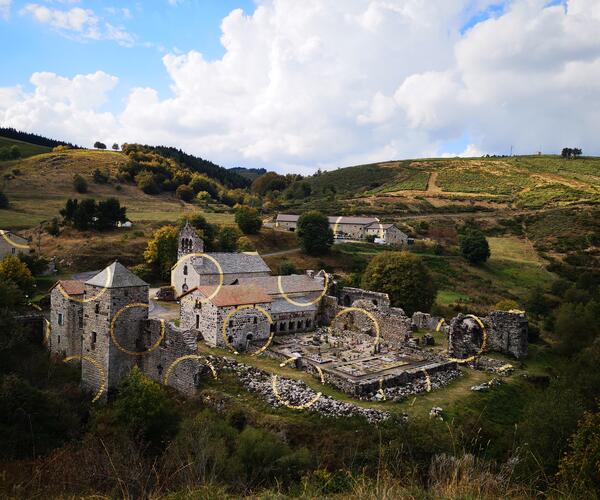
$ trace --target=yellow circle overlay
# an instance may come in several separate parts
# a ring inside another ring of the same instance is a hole
[[[0,230],[0,234],[4,240],[12,246],[18,249],[22,249],[29,250],[29,245],[25,245],[17,243],[13,241],[7,236],[9,232],[2,230]]]
[[[465,316],[475,320],[478,324],[482,330],[483,337],[481,346],[478,352],[473,355],[463,359],[461,359],[450,357],[448,359],[457,363],[462,364],[467,363],[473,361],[479,357],[483,352],[487,344],[487,331],[483,323],[479,317],[473,314],[469,314]]]
[[[193,257],[197,257],[206,258],[212,262],[215,266],[219,274],[219,283],[216,288],[214,292],[209,296],[200,300],[201,304],[209,301],[217,295],[221,289],[224,283],[224,273],[220,264],[217,259],[203,252],[198,253],[192,253],[182,256],[172,268],[174,270],[185,260]]]
[[[426,369],[422,369],[421,371],[425,374],[426,380],[426,392],[431,392],[432,388],[431,380],[429,375]]]
[[[441,318],[436,327],[436,332],[440,332],[441,327],[445,324],[445,319],[443,318]]]
[[[322,394],[321,392],[317,392],[315,396],[307,402],[300,405],[293,405],[283,399],[280,394],[277,387],[277,375],[273,373],[272,378],[272,387],[273,393],[278,401],[283,405],[290,409],[297,410],[304,410],[309,408],[312,406],[321,398]],[[323,372],[319,366],[314,366],[318,372],[320,377],[321,384],[324,385],[325,383]],[[297,357],[287,358],[286,362],[280,363],[281,368],[285,366],[292,361],[296,361]]]
[[[337,313],[331,322],[331,324],[328,329],[331,330],[331,326],[338,320],[341,315],[346,314],[353,311],[359,312],[365,314],[372,322],[375,325],[376,335],[374,342],[374,345],[378,345],[380,342],[380,329],[379,322],[371,312],[359,307],[352,306],[343,309]]]
[[[92,403],[96,402],[99,399],[106,388],[106,381],[107,379],[105,371],[101,364],[95,359],[89,356],[83,355],[74,355],[65,358],[62,362],[68,362],[76,359],[89,362],[97,369],[101,376],[102,383],[96,394],[92,400]]]
[[[236,355],[240,354],[235,348],[232,343],[228,341],[227,335],[228,321],[236,314],[240,311],[246,309],[254,309],[264,315],[268,320],[269,324],[273,324],[273,320],[271,314],[262,307],[261,306],[245,305],[241,305],[228,313],[223,320],[222,324],[221,333],[224,341],[228,348]],[[250,354],[252,356],[257,356],[263,353],[268,348],[272,341],[275,333],[276,332],[272,331],[266,343],[258,350]]]
[[[187,360],[191,360],[204,361],[209,367],[211,371],[212,375],[215,380],[218,378],[217,373],[214,367],[210,361],[198,355],[185,355],[176,359],[171,363],[166,372],[164,377],[163,384],[168,386],[168,381],[171,373],[177,365],[183,361]]]
[[[58,283],[57,287],[59,291],[66,299],[71,301],[80,303],[82,304],[91,302],[96,300],[102,296],[107,290],[112,278],[110,267],[106,267],[107,274],[107,278],[105,284],[98,293],[93,296],[89,298],[82,299],[78,299],[70,296],[66,292],[62,287],[60,283]]]
[[[319,295],[318,297],[310,301],[306,302],[299,302],[294,300],[289,297],[287,293],[283,290],[282,281],[283,276],[277,276],[277,282],[279,291],[286,301],[291,304],[300,307],[307,307],[316,303],[320,301],[325,295],[327,291],[329,283],[329,274],[325,272],[325,278],[323,291]]]
[[[143,308],[141,307],[149,308],[149,305],[144,303],[133,303],[125,306],[116,313],[111,322],[110,329],[110,335],[113,342],[117,348],[123,352],[132,356],[143,356],[157,349],[165,336],[165,323],[163,319],[160,319],[161,325],[161,334],[157,341],[149,348],[143,351],[132,351],[125,348],[117,341],[115,333],[116,322],[120,315],[126,310],[133,308]]]
[[[44,319],[44,339],[43,341],[46,345],[48,342],[48,340],[51,334],[51,324],[49,320],[45,318]]]

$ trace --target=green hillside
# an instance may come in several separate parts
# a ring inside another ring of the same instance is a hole
[[[21,141],[15,139],[11,139],[3,137],[0,137],[0,148],[6,147],[9,148],[13,146],[17,146],[20,152],[22,157],[25,158],[39,154],[50,152],[51,148],[44,146],[37,145]]]

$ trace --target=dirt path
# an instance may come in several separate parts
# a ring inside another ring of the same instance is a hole
[[[272,257],[285,255],[295,253],[300,251],[300,247],[276,252],[264,254],[260,255],[263,257]]]
[[[426,191],[427,194],[440,193],[443,191],[437,185],[437,180],[438,172],[434,171],[430,173],[428,180]]]

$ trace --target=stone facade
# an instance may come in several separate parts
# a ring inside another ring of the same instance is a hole
[[[476,320],[466,315],[460,314],[451,321],[449,331],[449,346],[448,351],[450,356],[460,359],[464,359],[480,352],[498,352],[511,355],[518,359],[526,358],[528,347],[528,322],[525,313],[515,312],[495,311],[481,319],[486,331],[484,344],[484,335],[481,327]]]
[[[0,260],[9,255],[16,255],[24,253],[28,253],[33,249],[23,247],[30,245],[27,239],[7,230],[0,230]]]
[[[84,298],[84,287],[82,282],[58,282],[51,291],[50,296],[51,309],[50,316],[50,334],[48,340],[48,347],[53,355],[63,357],[81,355],[82,341],[84,329],[82,298]]]
[[[388,294],[369,291],[361,289],[348,287],[344,287],[339,292],[338,298],[339,296],[340,305],[347,307],[349,307],[358,300],[366,300],[383,310],[387,309],[391,306]]]
[[[382,239],[386,244],[394,246],[402,246],[408,244],[408,235],[397,228],[392,224],[386,224],[374,223],[366,227],[366,235]]]

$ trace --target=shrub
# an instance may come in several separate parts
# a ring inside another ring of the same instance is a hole
[[[240,237],[240,232],[236,228],[232,227],[225,227],[220,230],[217,240],[219,249],[222,252],[235,252],[237,249],[237,242]]]
[[[194,192],[192,188],[189,186],[184,184],[177,187],[176,192],[177,197],[182,200],[186,202],[191,202],[194,198]]]
[[[245,252],[249,252],[256,251],[252,242],[249,238],[245,236],[241,236],[237,241],[237,247],[238,251]]]
[[[34,289],[35,281],[31,272],[27,265],[16,256],[12,255],[8,255],[0,261],[0,281],[11,281],[16,284],[23,294],[31,296]]]
[[[92,176],[92,181],[98,184],[106,184],[109,180],[109,173],[106,171],[104,172],[97,168],[93,171]]]
[[[297,272],[296,266],[291,262],[289,261],[284,261],[279,265],[278,270],[278,274],[281,275],[289,275],[296,274]]]
[[[11,206],[10,205],[9,201],[6,195],[1,191],[0,192],[0,209],[7,209]]]
[[[79,193],[86,193],[88,190],[88,185],[86,180],[81,175],[77,174],[76,173],[73,177],[73,186],[75,190]]]
[[[507,311],[519,309],[519,305],[516,301],[509,299],[503,299],[494,305],[494,310],[505,311]]]
[[[60,228],[58,218],[54,217],[46,228],[46,232],[50,235],[55,237],[59,235],[60,233]]]
[[[160,193],[160,187],[158,181],[152,173],[147,171],[144,171],[135,176],[135,180],[137,185],[144,193],[153,195]]]
[[[236,210],[235,216],[235,220],[240,230],[245,234],[255,234],[259,232],[262,226],[262,221],[257,210],[251,207],[243,206]]]

